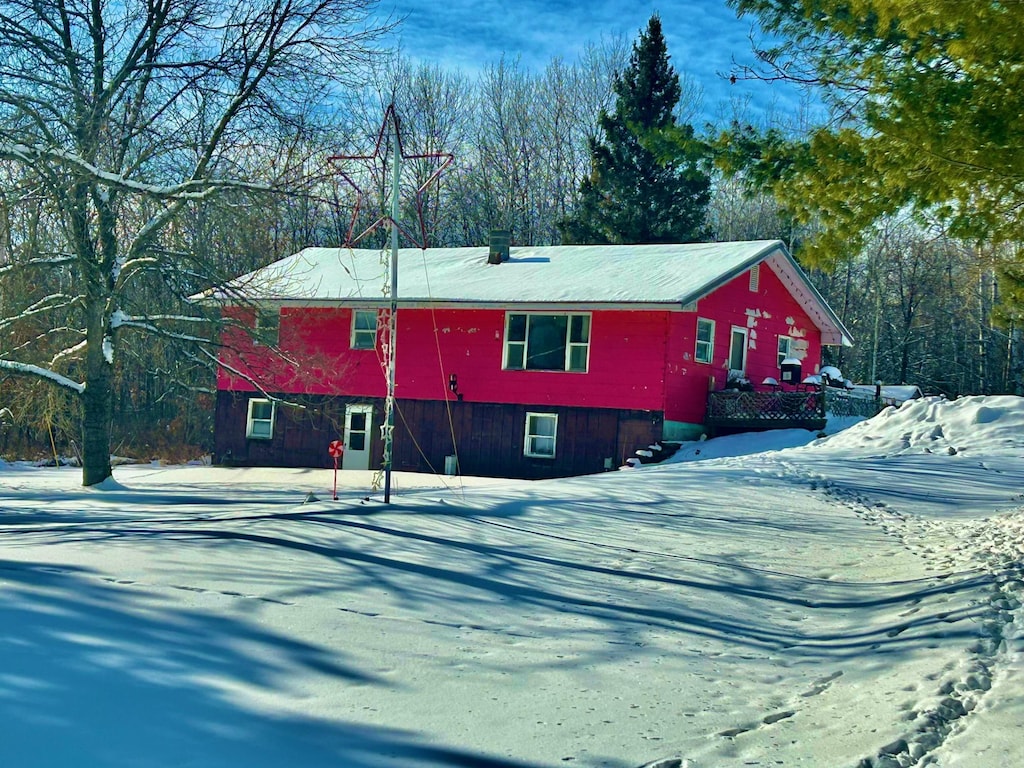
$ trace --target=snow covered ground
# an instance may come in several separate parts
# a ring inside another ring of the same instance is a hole
[[[78,470],[0,465],[0,766],[218,766],[334,768],[382,766],[683,766],[1024,766],[1024,573],[1024,400],[1006,397],[913,401],[819,441],[795,430],[688,444],[669,463],[571,480],[529,482],[398,475],[390,507],[369,490],[369,474],[344,472],[341,500],[331,501],[331,471],[124,466],[105,490],[82,490]]]

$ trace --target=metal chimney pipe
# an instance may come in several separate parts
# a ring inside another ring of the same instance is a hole
[[[491,229],[489,233],[489,245],[488,264],[498,264],[504,261],[508,261],[510,257],[510,232],[506,229]]]

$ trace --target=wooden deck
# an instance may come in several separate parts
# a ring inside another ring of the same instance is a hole
[[[819,430],[824,428],[826,423],[825,396],[821,391],[769,392],[751,392],[728,390],[709,393],[705,421],[705,425],[712,434],[733,431],[745,431],[792,428]]]
[[[841,389],[828,388],[797,391],[749,392],[730,390],[709,393],[705,421],[705,426],[712,436],[716,433],[790,428],[799,428],[818,431],[824,428],[829,412],[834,416],[857,416],[872,417],[888,405],[883,399],[859,396]]]

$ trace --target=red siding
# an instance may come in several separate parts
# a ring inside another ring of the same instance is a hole
[[[222,356],[226,363],[257,379],[269,391],[314,394],[348,394],[360,396],[384,396],[385,385],[376,350],[350,350],[352,310],[337,308],[284,308],[281,313],[280,328],[281,357],[253,343],[239,331],[226,333],[227,349]],[[218,389],[251,392],[255,388],[242,377],[232,376],[222,368],[218,374]],[[244,311],[232,310],[232,315],[245,321]],[[286,357],[299,364],[294,366]]]
[[[408,399],[441,400],[451,395],[448,386],[450,374],[456,374],[460,393],[468,400],[479,402],[660,410],[664,401],[664,370],[669,312],[594,311],[591,315],[590,365],[587,373],[502,370],[505,310],[400,309],[396,354],[396,397]],[[383,397],[386,386],[379,362],[380,350],[349,350],[350,309],[283,309],[279,340],[286,356],[304,360],[301,370],[283,360],[272,360],[268,351],[237,337],[232,339],[233,352],[224,354],[227,362],[257,376],[269,391]],[[243,379],[221,372],[218,384],[220,389],[246,391],[254,388]]]
[[[721,389],[726,383],[732,326],[748,329],[746,378],[757,387],[768,376],[779,378],[777,348],[779,335],[792,338],[793,355],[804,360],[804,375],[818,371],[821,349],[819,331],[767,265],[761,264],[758,291],[751,291],[749,272],[744,273],[699,302],[697,313],[672,314],[666,369],[666,399],[664,408],[666,420],[699,423],[703,420],[707,392],[711,389]],[[694,359],[697,318],[716,321],[712,364],[698,363]]]

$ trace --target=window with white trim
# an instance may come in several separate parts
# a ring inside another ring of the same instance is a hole
[[[253,343],[257,345],[274,346],[279,345],[280,312],[279,308],[269,309],[257,309],[254,320]]]
[[[694,358],[697,362],[710,364],[713,359],[715,322],[707,319],[697,318],[696,338]]]
[[[246,439],[259,439],[268,440],[272,439],[276,412],[276,403],[267,399],[252,398],[248,402],[246,433]]]
[[[504,369],[513,370],[533,370],[586,372],[588,368],[590,325],[590,314],[580,314],[506,313],[506,321]]]
[[[524,455],[528,457],[543,458],[554,458],[556,454],[557,422],[557,414],[528,412],[526,416],[526,422],[524,446]]]
[[[351,348],[363,350],[375,348],[377,335],[377,310],[354,310],[351,337]]]
[[[791,338],[787,336],[780,336],[778,338],[778,367],[781,368],[783,361],[791,356]]]

